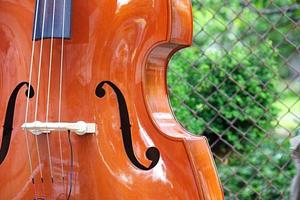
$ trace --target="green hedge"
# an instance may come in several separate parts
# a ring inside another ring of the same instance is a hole
[[[171,90],[171,101],[176,115],[180,122],[189,130],[194,133],[202,134],[208,137],[211,144],[222,138],[224,142],[220,142],[214,147],[225,154],[228,149],[234,148],[241,153],[252,149],[253,147],[248,143],[259,141],[272,126],[271,122],[275,119],[277,112],[273,105],[276,99],[277,93],[275,87],[278,64],[276,62],[276,53],[271,49],[267,45],[261,45],[252,52],[247,48],[239,45],[224,55],[218,51],[207,52],[204,56],[198,49],[193,47],[182,52],[171,61],[170,65],[171,67],[168,80]],[[192,64],[185,61],[194,61]]]
[[[168,79],[171,103],[177,117],[184,127],[193,133],[207,135],[214,152],[221,160],[216,159],[220,177],[223,183],[227,199],[288,199],[291,179],[295,171],[290,155],[288,141],[275,134],[276,117],[278,112],[273,106],[278,96],[276,89],[279,77],[277,73],[280,63],[276,62],[276,52],[269,48],[270,44],[266,45],[262,44],[251,53],[248,48],[238,45],[228,53],[222,55],[220,51],[211,51],[204,54],[194,47],[185,50],[175,55],[170,64]]]

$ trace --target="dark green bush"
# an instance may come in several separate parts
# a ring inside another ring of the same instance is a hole
[[[214,145],[215,150],[225,153],[229,149],[233,149],[243,152],[254,147],[248,144],[255,143],[259,140],[269,131],[272,126],[271,122],[276,116],[276,111],[273,105],[276,99],[276,91],[275,87],[277,70],[276,53],[269,47],[271,44],[266,45],[261,45],[252,51],[240,45],[225,54],[218,51],[212,51],[201,54],[197,48],[188,49],[182,52],[171,61],[170,65],[171,67],[168,80],[171,90],[171,101],[176,115],[180,122],[189,130],[194,133],[202,134],[208,137],[211,145],[218,141],[220,142]],[[194,63],[183,63],[185,59]]]
[[[267,138],[258,148],[254,149],[243,156],[232,155],[228,162],[224,163],[218,165],[219,174],[224,186],[227,199],[235,199],[233,193],[237,199],[248,200],[257,199],[272,200],[276,199],[285,200],[289,200],[289,189],[291,182],[291,178],[295,172],[294,166],[289,156],[289,150],[288,152],[289,145],[288,141],[282,141],[281,145],[274,144],[274,142],[271,138]],[[275,137],[277,141],[282,139]]]
[[[213,51],[203,54],[196,48],[187,49],[175,55],[170,64],[168,80],[170,87],[170,100],[176,115],[182,125],[192,132],[207,136],[214,152],[220,159],[216,159],[220,177],[222,181],[227,199],[288,199],[290,182],[295,170],[289,154],[289,142],[275,134],[274,128],[276,121],[277,111],[273,105],[276,100],[277,93],[275,87],[278,82],[277,68],[280,63],[276,62],[276,52],[261,43],[252,53],[245,47],[237,46],[223,56],[219,51]]]

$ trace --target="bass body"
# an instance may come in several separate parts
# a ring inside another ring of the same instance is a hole
[[[168,59],[179,49],[192,45],[192,18],[190,0],[56,0],[56,5],[52,5],[55,0],[39,0],[39,2],[32,0],[0,0],[0,121],[3,125],[0,130],[1,147],[0,152],[0,199],[165,199],[223,199],[223,193],[210,150],[206,138],[193,136],[181,127],[175,119],[169,104],[166,79]],[[35,134],[25,128],[27,122],[43,122],[46,126],[55,121],[59,128],[61,122],[75,123],[80,121],[95,124],[95,133],[82,135],[75,134],[71,131],[57,130]],[[54,17],[42,18],[47,14]],[[60,26],[53,29],[53,25]]]

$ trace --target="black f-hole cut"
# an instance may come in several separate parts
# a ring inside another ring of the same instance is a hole
[[[148,148],[145,155],[146,155],[147,159],[152,160],[151,164],[147,167],[140,163],[135,156],[133,149],[131,133],[131,126],[130,124],[128,111],[125,99],[122,93],[118,87],[116,85],[109,81],[103,81],[98,84],[98,85],[96,89],[96,95],[100,98],[104,97],[105,95],[105,91],[103,87],[105,83],[106,84],[109,85],[114,91],[117,97],[118,104],[119,108],[120,120],[122,135],[124,147],[127,155],[131,162],[137,167],[142,170],[149,170],[156,166],[158,162],[160,157],[160,153],[158,149],[156,147],[152,147]]]
[[[25,95],[30,98],[32,98],[34,95],[34,90],[32,86],[30,84],[30,90],[28,90],[29,86],[29,83],[27,82],[20,82],[13,91],[9,99],[6,112],[5,119],[3,127],[2,142],[0,150],[0,166],[8,153],[11,137],[12,132],[13,128],[14,114],[16,102],[17,97],[19,92],[21,88],[25,85],[27,86],[27,91],[26,89]]]

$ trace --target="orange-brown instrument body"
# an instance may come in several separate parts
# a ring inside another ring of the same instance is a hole
[[[61,55],[63,51],[63,59],[61,109],[61,121],[68,122],[83,121],[97,123],[97,133],[80,136],[71,133],[71,140],[73,151],[73,169],[70,160],[71,152],[67,132],[55,133],[45,134],[37,136],[22,130],[21,126],[24,122],[26,109],[26,87],[21,88],[16,100],[12,134],[8,153],[0,168],[0,200],[23,199],[67,199],[70,184],[72,188],[70,199],[147,199],[152,200],[165,199],[223,199],[223,195],[212,156],[205,138],[192,136],[181,127],[175,119],[168,101],[166,74],[168,61],[172,54],[179,49],[190,45],[192,37],[192,24],[191,5],[189,0],[72,0],[72,32],[70,40],[64,40],[64,49],[59,39],[53,41],[51,80],[51,91],[48,80],[51,50],[51,40],[44,40],[41,54],[41,39],[34,43],[35,51],[33,56],[32,79],[31,84],[35,91],[35,96],[29,100],[28,121],[45,121],[49,101],[48,121],[59,121],[59,103]],[[11,93],[20,82],[29,81],[32,49],[32,32],[35,4],[34,0],[0,0],[0,123],[4,123],[7,106]],[[146,167],[151,163],[144,154],[152,145],[160,151],[160,157],[156,166],[148,170],[142,170],[132,164],[124,149],[120,120],[120,111],[115,92],[108,84],[104,84],[105,94],[101,99],[95,95],[96,86],[103,81],[109,81],[115,84],[122,92],[126,101],[131,126],[132,146],[136,159]],[[40,81],[38,77],[39,58],[41,56]],[[0,142],[2,138],[3,128],[0,127]],[[38,111],[34,108],[38,99]],[[26,144],[27,133],[28,149]],[[72,171],[73,177],[69,178]]]

